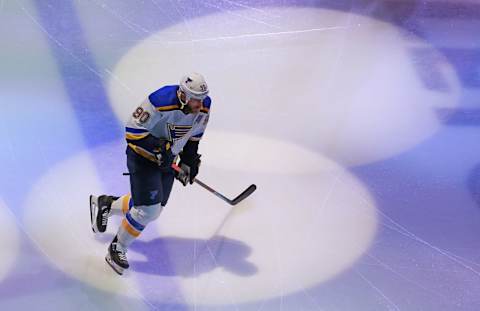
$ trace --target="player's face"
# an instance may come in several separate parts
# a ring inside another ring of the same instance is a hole
[[[199,99],[191,98],[188,102],[187,104],[192,112],[192,113],[196,113],[199,112],[202,106],[202,101]]]

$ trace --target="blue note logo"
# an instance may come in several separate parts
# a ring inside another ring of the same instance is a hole
[[[151,200],[155,200],[156,196],[157,196],[159,191],[157,190],[153,191],[150,191],[150,198]]]
[[[191,125],[178,125],[170,124],[171,123],[167,124],[170,141],[174,142],[180,139],[187,134],[192,127]]]

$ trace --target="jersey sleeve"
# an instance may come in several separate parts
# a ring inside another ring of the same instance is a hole
[[[159,116],[158,116],[154,106],[151,104],[149,99],[147,97],[141,104],[132,114],[132,120],[135,126],[138,127],[143,128],[149,131],[154,127],[157,120]]]
[[[202,122],[198,128],[189,139],[191,141],[200,141],[203,136],[208,124],[209,119],[210,115],[211,100],[210,97],[207,97],[204,103],[200,113],[206,114],[206,115],[202,120]]]

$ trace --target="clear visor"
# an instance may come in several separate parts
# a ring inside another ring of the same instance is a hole
[[[186,97],[187,103],[189,99],[196,99],[202,101],[208,96],[208,90],[206,93],[200,94],[196,94],[189,90],[187,90],[183,87],[181,85],[180,89],[185,95]]]
[[[195,99],[199,100],[203,102],[203,101],[207,96],[207,94],[202,95],[186,94],[187,95],[187,99]]]

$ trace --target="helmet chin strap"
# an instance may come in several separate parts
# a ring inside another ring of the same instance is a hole
[[[185,97],[186,99],[186,94],[180,90],[177,91],[177,96],[179,100],[181,107],[180,107],[182,111],[187,105],[187,100],[184,102],[182,99],[182,95],[181,97],[182,93]]]
[[[179,100],[181,106],[180,107],[180,108],[183,112],[187,114],[192,112],[191,108],[187,105],[187,104],[189,100],[188,95],[183,92],[179,90],[177,92],[177,96]],[[186,97],[185,103],[182,99],[181,93],[182,94]]]

